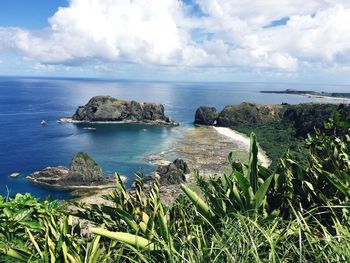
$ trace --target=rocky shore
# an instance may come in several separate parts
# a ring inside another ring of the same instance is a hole
[[[166,161],[159,165],[154,173],[148,175],[143,178],[143,188],[146,194],[149,192],[153,183],[158,179],[160,186],[160,194],[164,203],[169,204],[173,202],[180,193],[181,195],[180,184],[183,183],[188,183],[190,177],[191,171],[188,165],[184,160],[180,159],[176,159],[175,161],[171,162]],[[76,192],[76,194],[81,196],[76,199],[79,201],[86,204],[107,204],[111,205],[109,201],[105,200],[102,196],[107,195],[113,190],[109,189],[94,190],[94,191],[90,191],[82,195],[81,192]],[[128,191],[133,192],[133,188]]]
[[[175,126],[180,125],[176,121],[170,120],[172,119],[164,114],[164,107],[162,104],[150,103],[141,103],[134,101],[119,100],[110,96],[96,96],[91,98],[85,106],[79,106],[74,115],[70,118],[61,118],[59,122],[84,123],[136,123],[160,125]]]
[[[198,171],[199,175],[207,177],[212,176],[220,176],[231,171],[229,165],[228,167],[227,157],[230,152],[233,152],[233,158],[237,161],[244,163],[248,163],[250,141],[249,137],[238,133],[228,128],[219,128],[211,126],[200,125],[188,129],[182,140],[172,149],[168,151],[152,155],[148,157],[148,160],[153,163],[164,163],[175,156],[183,158],[187,162],[188,166],[191,171]],[[269,166],[270,161],[263,150],[260,148],[259,157],[260,164],[266,167]],[[189,177],[187,181],[191,181],[193,178]]]

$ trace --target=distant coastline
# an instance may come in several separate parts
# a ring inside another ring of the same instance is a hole
[[[286,90],[278,91],[274,91],[264,90],[259,92],[262,93],[283,94],[298,95],[310,98],[316,98],[328,100],[329,102],[346,103],[350,103],[350,93],[338,92],[320,92],[305,90],[286,89]]]

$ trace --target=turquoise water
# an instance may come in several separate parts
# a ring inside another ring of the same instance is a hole
[[[11,194],[29,192],[39,197],[64,198],[70,197],[68,192],[42,188],[32,184],[25,179],[26,175],[49,166],[64,165],[68,166],[73,155],[79,151],[85,151],[99,163],[105,173],[110,175],[117,171],[130,178],[129,185],[132,181],[134,172],[138,171],[146,174],[151,172],[155,169],[146,159],[147,155],[163,151],[172,147],[180,140],[186,129],[192,125],[196,108],[202,105],[214,106],[220,109],[229,104],[237,104],[244,101],[249,101],[259,103],[277,103],[286,102],[291,103],[310,102],[310,99],[297,96],[278,94],[260,94],[258,90],[295,88],[295,85],[275,84],[219,83],[171,83],[116,81],[57,79],[16,78],[0,78],[0,194]],[[161,103],[165,106],[166,114],[181,122],[180,127],[168,127],[127,124],[105,125],[69,124],[60,124],[55,121],[62,117],[71,116],[79,105],[84,105],[91,97],[98,95],[109,95],[122,99]],[[342,86],[328,86],[321,89],[327,91],[347,91],[350,87]],[[22,173],[19,178],[9,178],[9,174],[16,172]],[[297,85],[298,89],[318,89],[302,85]],[[46,126],[39,125],[42,118],[50,123]],[[88,130],[83,128],[94,126],[97,130]]]

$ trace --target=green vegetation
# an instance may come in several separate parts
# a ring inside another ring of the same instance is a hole
[[[328,122],[323,130],[317,130],[315,134],[307,138],[307,161],[305,165],[296,161],[289,152],[285,153],[274,170],[267,169],[258,165],[257,158],[258,149],[255,135],[251,134],[251,145],[249,163],[245,164],[234,162],[232,154],[227,157],[232,170],[230,174],[205,180],[196,174],[200,194],[195,193],[185,185],[180,185],[184,193],[169,207],[162,204],[157,181],[148,193],[143,193],[141,177],[135,181],[135,191],[128,192],[117,174],[116,190],[104,198],[110,201],[108,205],[92,205],[74,204],[80,208],[69,210],[56,202],[40,201],[28,195],[17,195],[14,199],[0,200],[0,261],[7,262],[263,262],[350,262],[350,218],[349,214],[350,186],[350,138],[348,122],[341,115],[337,115],[332,121]],[[82,229],[77,219],[91,223],[89,229]]]
[[[251,132],[255,133],[259,139],[259,143],[271,159],[272,163],[270,168],[273,170],[278,166],[280,157],[284,155],[288,149],[294,160],[302,164],[307,164],[307,149],[304,142],[308,134],[315,132],[315,128],[324,131],[324,123],[336,114],[340,114],[342,116],[349,116],[350,112],[350,107],[345,105],[325,104],[300,104],[296,105],[285,105],[283,109],[279,113],[279,118],[273,121],[253,124],[245,123],[234,125],[233,129],[234,129],[249,136]]]
[[[290,153],[296,161],[305,164],[307,154],[307,150],[304,142],[304,138],[296,137],[295,133],[295,129],[291,123],[287,122],[278,121],[273,123],[257,125],[245,124],[238,125],[234,127],[235,130],[247,135],[254,132],[259,139],[259,144],[266,152],[266,153],[272,161],[270,169],[276,169],[278,165],[280,157],[284,155],[289,148]]]

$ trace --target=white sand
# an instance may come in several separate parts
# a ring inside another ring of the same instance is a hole
[[[221,127],[213,127],[218,133],[225,136],[230,138],[235,141],[238,142],[249,151],[250,147],[250,138],[229,128]],[[268,167],[271,163],[271,161],[266,154],[262,151],[260,147],[259,148],[258,159],[261,165],[265,167]]]

